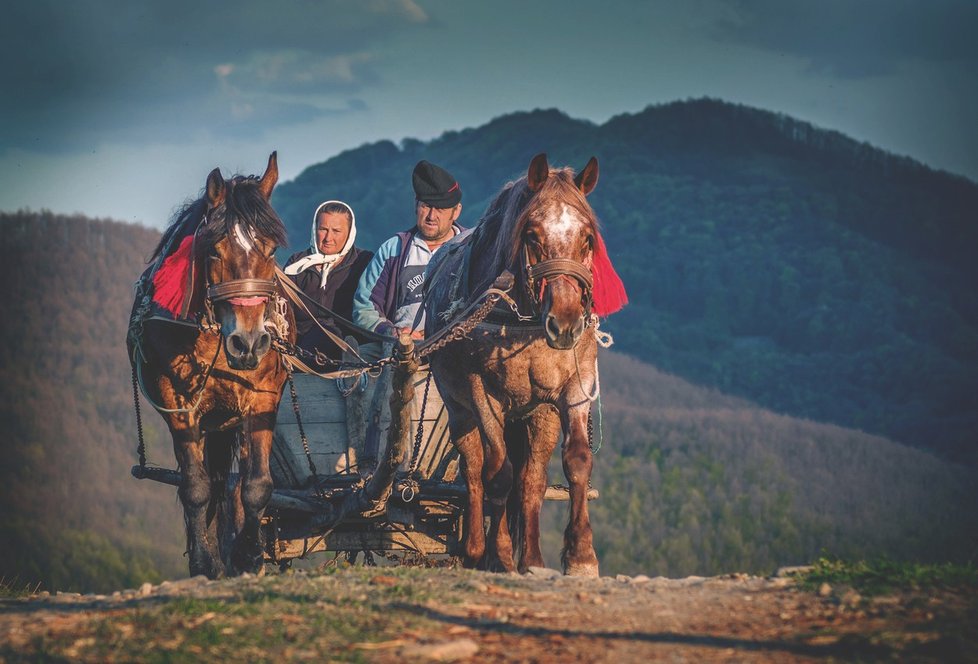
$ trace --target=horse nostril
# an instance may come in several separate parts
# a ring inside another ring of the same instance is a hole
[[[268,332],[264,332],[260,335],[255,347],[255,354],[261,355],[268,351],[271,344],[271,336]]]
[[[560,331],[555,316],[551,314],[548,314],[546,320],[545,327],[548,335],[552,339],[558,338]]]
[[[583,316],[578,319],[575,325],[573,331],[573,335],[575,339],[579,337],[583,332],[585,327],[585,320]]]
[[[248,349],[247,345],[240,334],[232,334],[229,339],[232,349],[236,355],[242,355],[248,352]]]

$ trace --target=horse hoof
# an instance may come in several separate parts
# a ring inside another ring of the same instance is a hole
[[[565,568],[564,573],[569,576],[588,577],[595,578],[599,576],[599,566],[594,563],[587,563],[583,564],[568,564]]]
[[[244,556],[246,555],[236,556],[232,555],[232,558],[228,567],[228,576],[238,576],[245,573],[248,573],[260,576],[265,573],[264,556],[259,554],[258,556]]]

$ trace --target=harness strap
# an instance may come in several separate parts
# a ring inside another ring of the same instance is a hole
[[[309,298],[280,268],[276,267],[276,274],[278,282],[286,296],[306,313],[319,325],[318,321],[303,301],[307,301],[322,313],[327,314],[342,326],[354,331],[357,335],[371,341],[392,342],[392,337],[378,334],[370,330],[360,327],[332,310]],[[341,349],[346,350],[346,342],[336,343]],[[324,329],[323,331],[335,342],[331,333]],[[351,353],[356,354],[351,348]]]
[[[237,297],[258,296],[264,296],[269,297],[276,294],[278,290],[277,284],[274,280],[256,279],[237,279],[223,282],[209,286],[207,290],[207,298],[214,302],[226,301]]]
[[[593,279],[590,270],[582,264],[574,260],[565,258],[556,258],[546,260],[527,266],[527,273],[530,280],[549,279],[563,275],[569,275],[579,280],[587,289],[591,289],[593,285]]]

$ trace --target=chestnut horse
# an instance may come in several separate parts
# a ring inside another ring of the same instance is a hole
[[[593,157],[577,177],[570,168],[551,169],[543,153],[531,161],[526,176],[503,187],[474,231],[457,237],[436,254],[427,269],[426,326],[429,337],[445,327],[449,319],[507,270],[516,278],[508,296],[523,316],[515,319],[509,306],[496,305],[496,324],[485,322],[462,340],[446,345],[431,355],[431,370],[448,411],[452,438],[460,453],[469,499],[464,518],[464,565],[506,571],[544,565],[539,540],[539,517],[547,481],[546,466],[563,432],[562,466],[570,487],[570,517],[563,537],[562,564],[565,574],[597,576],[599,567],[593,545],[586,498],[592,466],[587,423],[591,401],[596,395],[597,347],[592,310],[592,266],[596,244],[602,246],[595,215],[584,197],[597,185],[598,165]],[[484,524],[484,499],[488,499],[490,521],[488,540]]]
[[[187,206],[164,235],[154,257],[158,266],[173,254],[174,236],[185,235],[180,247],[190,259],[184,260],[194,296],[206,324],[198,327],[138,316],[139,296],[134,315],[136,335],[130,332],[129,351],[146,396],[160,412],[171,432],[176,459],[182,474],[178,494],[184,510],[190,574],[213,577],[263,571],[263,540],[260,523],[273,489],[269,460],[278,405],[287,374],[281,356],[273,349],[269,326],[281,321],[281,312],[276,313],[275,248],[286,243],[286,229],[268,202],[278,178],[277,159],[273,152],[262,177],[235,177],[226,181],[217,168],[207,176],[205,196]],[[228,474],[236,454],[240,480],[230,498],[226,495]],[[294,324],[282,326],[289,328],[288,340],[294,340]],[[149,296],[143,291],[144,312]]]

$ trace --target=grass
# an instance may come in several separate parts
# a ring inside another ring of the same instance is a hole
[[[240,659],[251,661],[365,661],[373,643],[390,641],[420,630],[434,631],[439,626],[426,617],[419,608],[436,593],[423,569],[351,568],[332,572],[271,576],[258,579],[232,580],[196,595],[162,598],[155,595],[91,619],[80,619],[70,632],[42,635],[24,652],[17,653],[40,660],[179,662]],[[0,662],[16,653],[0,648]]]
[[[939,564],[927,564],[911,562],[900,562],[884,558],[867,561],[848,561],[832,557],[824,556],[815,561],[811,570],[799,576],[801,586],[808,589],[816,589],[824,583],[849,586],[864,595],[879,595],[901,590],[916,590],[938,588],[978,589],[978,568],[971,564],[963,565],[949,563]]]
[[[35,594],[39,591],[41,585],[39,582],[35,584],[20,582],[15,576],[12,580],[5,577],[0,577],[0,599],[13,599],[25,597]]]

